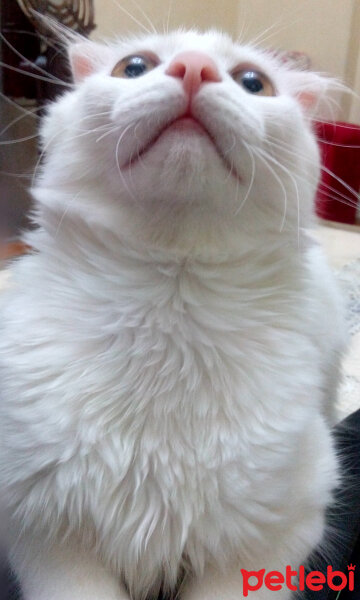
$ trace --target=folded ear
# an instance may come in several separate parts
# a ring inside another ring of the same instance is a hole
[[[75,83],[79,83],[85,79],[85,78],[94,73],[107,63],[111,61],[112,55],[110,48],[104,45],[91,41],[85,40],[76,43],[69,46],[68,53],[71,69]]]
[[[303,71],[289,70],[287,73],[287,80],[289,92],[296,97],[305,113],[310,117],[319,119],[334,118],[334,105],[336,108],[339,97],[339,93],[346,91],[346,86],[336,79],[308,71]]]

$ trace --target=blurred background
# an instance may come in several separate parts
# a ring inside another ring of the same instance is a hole
[[[360,0],[196,0],[63,0],[1,0],[0,9],[1,38],[0,117],[0,235],[3,240],[16,240],[21,229],[28,226],[27,214],[31,202],[28,190],[39,155],[37,140],[38,116],[45,104],[63,90],[63,86],[54,84],[53,77],[66,81],[69,77],[64,58],[54,42],[32,17],[32,7],[95,39],[119,36],[147,29],[161,31],[182,26],[203,29],[215,27],[245,41],[254,41],[265,47],[288,51],[288,60],[301,68],[310,68],[337,76],[360,96]],[[356,95],[344,94],[337,99],[334,120],[360,125],[360,101]],[[335,208],[327,206],[323,217],[354,224],[360,214],[354,208],[346,213],[346,207],[338,202]],[[353,127],[355,138],[346,139],[346,145],[354,145],[355,171],[360,172],[358,129]],[[331,135],[336,142],[338,130],[322,131],[323,136]],[[348,157],[341,156],[341,162],[350,162]],[[351,199],[354,206],[358,198],[354,194]],[[354,188],[357,184],[355,180],[348,182]]]

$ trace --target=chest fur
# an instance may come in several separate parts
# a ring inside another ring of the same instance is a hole
[[[84,290],[76,285],[62,304],[53,295],[46,298],[46,310],[30,311],[26,332],[30,343],[21,345],[24,359],[9,361],[16,376],[9,378],[8,397],[18,399],[8,403],[5,419],[16,422],[21,413],[26,424],[19,443],[27,450],[25,460],[15,438],[7,442],[16,459],[10,482],[11,492],[29,519],[45,518],[36,511],[46,495],[49,522],[55,529],[63,518],[77,527],[86,521],[111,564],[126,572],[125,555],[133,565],[145,551],[156,574],[167,557],[177,569],[185,552],[200,569],[210,548],[222,538],[224,546],[231,550],[236,540],[257,538],[263,519],[273,523],[273,508],[283,504],[294,481],[290,469],[310,401],[305,391],[319,387],[318,351],[311,341],[312,316],[299,323],[293,295],[300,294],[305,308],[307,293],[295,285],[284,290],[280,277],[269,268],[268,278],[257,280],[253,269],[243,272],[235,265],[223,273],[217,268],[182,269],[177,265],[139,273],[124,269],[121,280],[110,277]],[[254,499],[261,497],[261,518],[255,526],[248,510],[254,511]],[[14,338],[25,334],[13,331]],[[284,508],[283,519],[290,518]]]

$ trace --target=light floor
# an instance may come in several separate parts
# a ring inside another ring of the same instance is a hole
[[[352,261],[360,258],[360,226],[347,226],[323,221],[318,229],[317,236],[327,255],[331,266],[337,269],[339,269]],[[340,390],[339,402],[338,407],[340,416],[345,416],[360,407],[360,331],[350,339],[350,345],[343,362],[343,370],[344,380]]]
[[[360,258],[360,227],[355,226],[344,226],[322,221],[318,228],[317,235],[320,242],[323,246],[327,255],[331,266],[338,269],[356,259]],[[343,363],[344,382],[340,390],[339,405],[339,415],[345,415],[355,410],[360,407],[360,332],[351,338],[350,346]],[[0,291],[9,284],[9,278],[7,273],[0,271]]]

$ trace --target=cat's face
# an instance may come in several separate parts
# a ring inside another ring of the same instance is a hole
[[[309,111],[316,101],[321,79],[311,74],[290,71],[268,54],[246,46],[234,44],[228,37],[215,33],[178,32],[162,36],[149,36],[106,46],[85,42],[70,49],[70,57],[76,84],[74,89],[51,107],[43,129],[44,142],[48,155],[44,171],[43,186],[60,188],[75,200],[68,210],[82,210],[85,217],[92,213],[114,221],[125,219],[130,229],[132,221],[141,230],[152,229],[152,237],[187,235],[191,229],[195,232],[245,228],[255,232],[261,227],[294,232],[312,204],[318,176],[318,151],[311,129]]]

